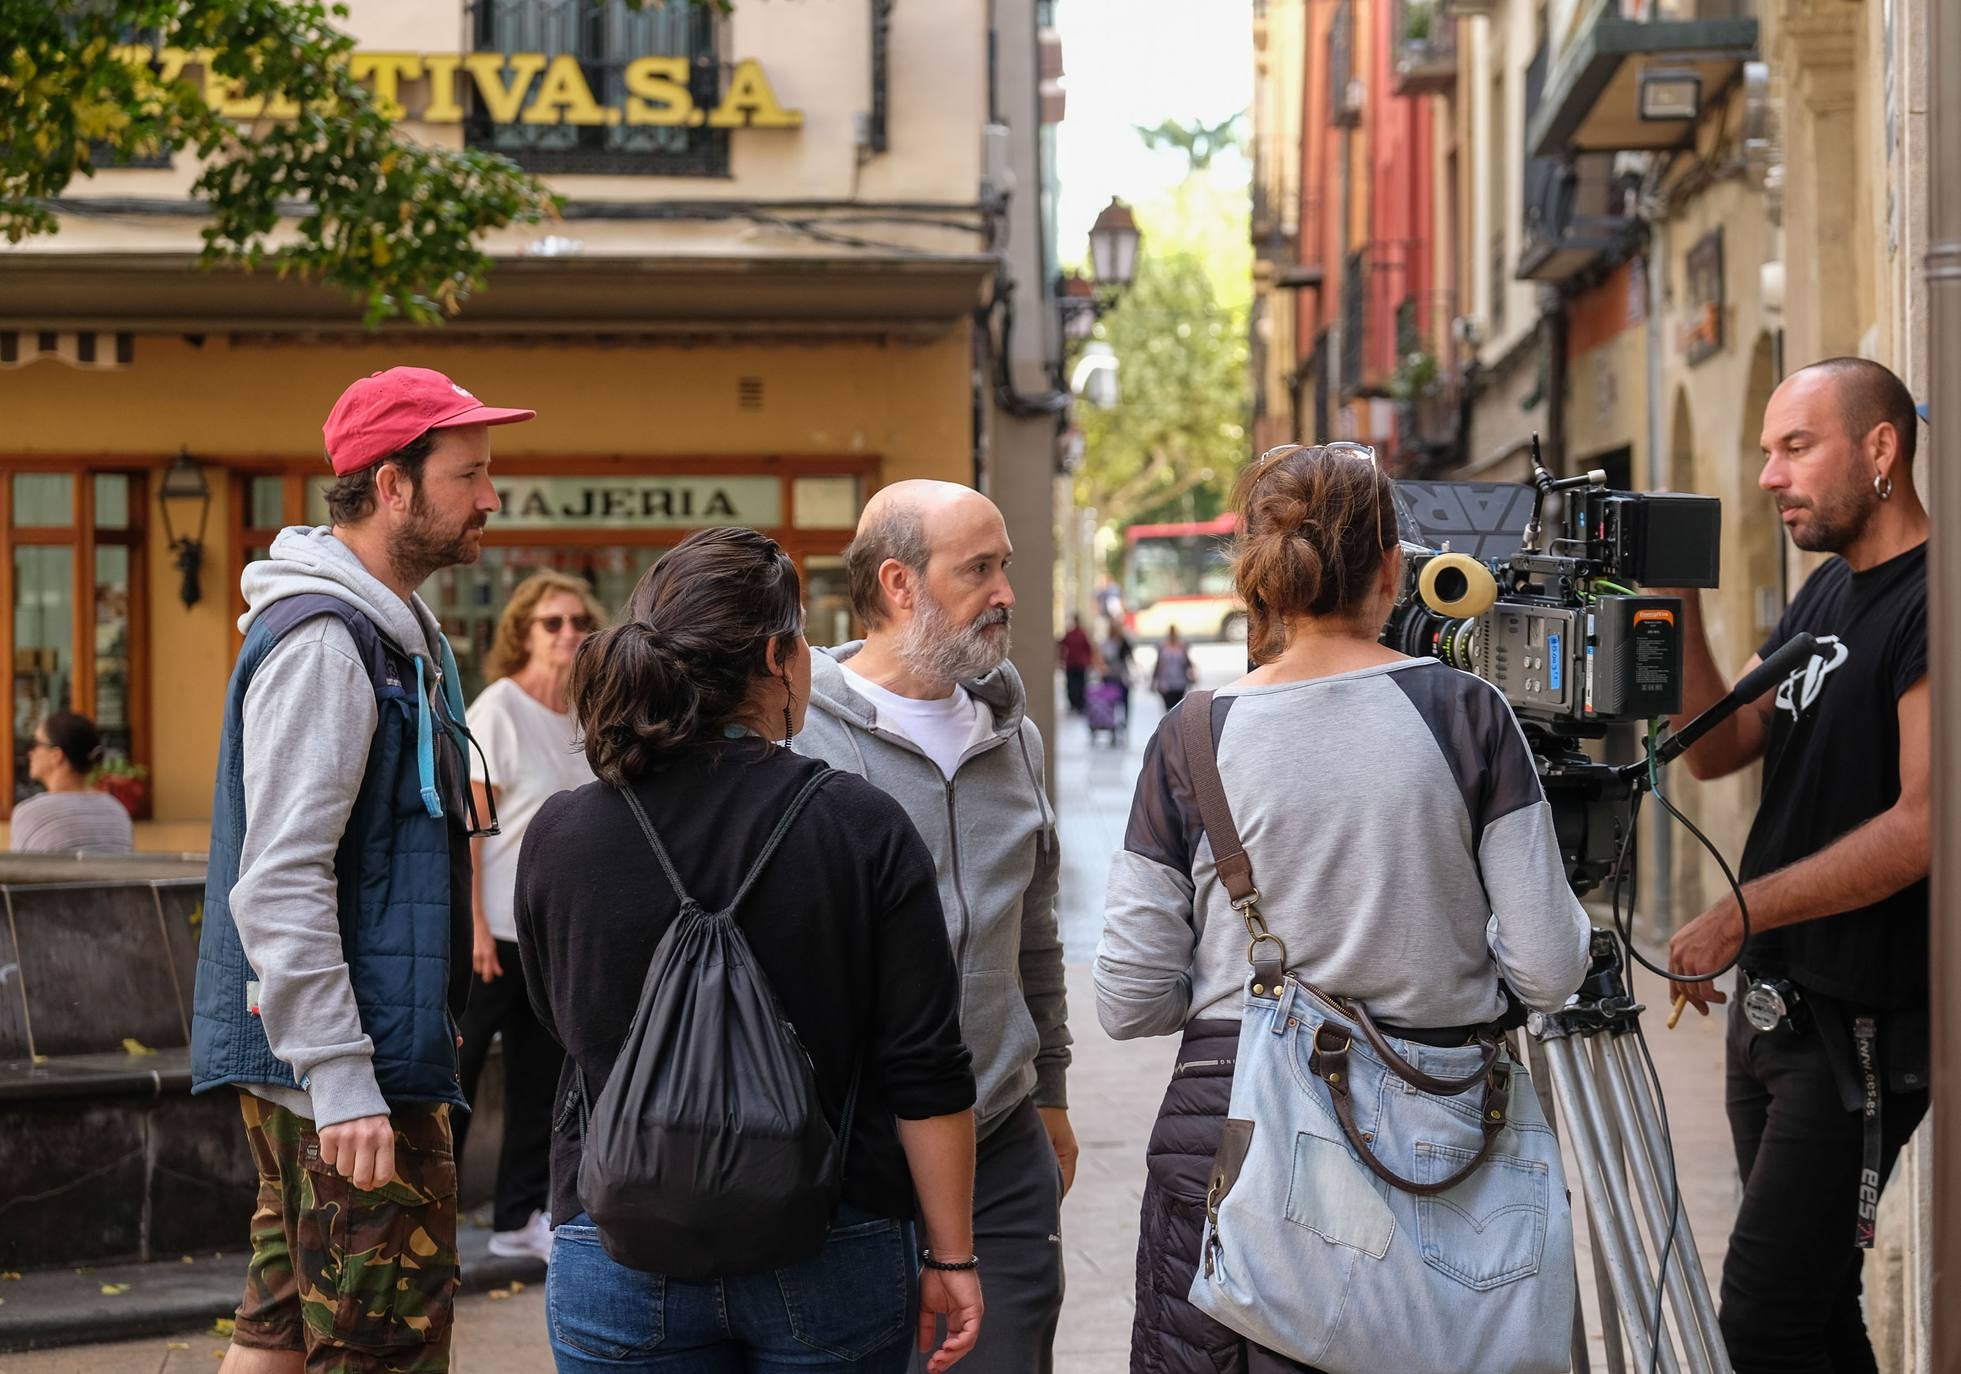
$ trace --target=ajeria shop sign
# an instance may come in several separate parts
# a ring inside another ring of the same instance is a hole
[[[627,63],[622,72],[622,98],[617,106],[599,103],[576,57],[566,54],[478,52],[472,53],[355,52],[350,59],[351,75],[371,90],[384,114],[431,124],[462,123],[465,82],[475,93],[477,108],[496,124],[798,129],[803,123],[802,111],[783,109],[760,63],[752,59],[735,63],[719,101],[711,108],[698,106],[688,86],[690,63],[685,56],[646,56]],[[122,49],[126,61],[160,65],[159,78],[171,83],[190,69],[202,70],[205,100],[228,119],[297,118],[298,106],[282,99],[243,98],[233,83],[208,68],[209,51],[169,48],[158,51],[138,46]]]

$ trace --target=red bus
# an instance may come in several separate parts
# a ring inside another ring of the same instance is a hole
[[[1196,640],[1244,638],[1245,614],[1234,596],[1229,562],[1230,542],[1237,530],[1236,515],[1229,513],[1209,521],[1134,525],[1127,530],[1122,587],[1128,627],[1140,638],[1160,641],[1174,625],[1183,637]]]

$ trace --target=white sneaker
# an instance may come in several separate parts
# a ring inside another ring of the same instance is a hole
[[[534,1211],[526,1225],[521,1229],[493,1233],[488,1243],[488,1250],[493,1255],[506,1258],[533,1258],[549,1264],[553,1231],[548,1215],[542,1210]]]

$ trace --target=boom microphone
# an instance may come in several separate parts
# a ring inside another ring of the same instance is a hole
[[[1801,632],[1793,637],[1734,685],[1726,695],[1678,732],[1671,733],[1657,748],[1656,757],[1659,764],[1668,764],[1692,746],[1707,732],[1743,706],[1758,699],[1777,682],[1796,670],[1816,652],[1817,642],[1813,635]]]

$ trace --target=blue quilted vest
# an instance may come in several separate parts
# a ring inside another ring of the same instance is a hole
[[[363,612],[333,595],[307,594],[276,601],[257,617],[244,642],[228,688],[214,799],[192,1035],[193,1092],[236,1083],[301,1088],[289,1066],[274,1057],[256,1011],[257,976],[245,957],[230,906],[246,825],[242,769],[243,703],[255,671],[286,632],[313,616],[331,614],[346,624],[373,682],[379,717],[363,780],[335,857],[341,939],[363,1030],[374,1043],[373,1065],[381,1094],[390,1102],[441,1101],[467,1107],[459,1088],[455,1022],[468,984],[471,940],[467,836],[460,820],[468,772],[461,727],[464,716],[455,662],[447,642],[439,637],[441,704],[434,713],[424,686],[427,663],[387,639]]]

